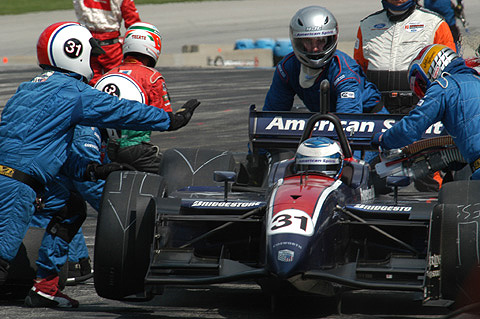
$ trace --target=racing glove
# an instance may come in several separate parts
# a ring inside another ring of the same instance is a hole
[[[383,133],[379,132],[375,134],[371,140],[371,142],[370,143],[373,148],[377,149],[381,146],[382,138]]]
[[[170,112],[168,113],[170,117],[170,126],[167,131],[171,131],[176,130],[184,126],[188,123],[192,116],[194,111],[200,104],[196,99],[189,99],[176,113]]]
[[[132,166],[124,163],[119,163],[113,162],[106,164],[101,164],[94,162],[87,164],[87,167],[84,178],[87,181],[91,181],[95,182],[99,179],[106,180],[109,174],[114,171],[123,170],[129,170],[133,171],[136,169]]]

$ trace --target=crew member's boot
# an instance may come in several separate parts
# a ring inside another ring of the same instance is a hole
[[[59,279],[58,275],[53,275],[43,279],[36,279],[33,286],[25,299],[25,305],[29,307],[53,307],[72,308],[76,308],[79,306],[79,302],[62,293],[59,288],[59,284],[58,283]]]

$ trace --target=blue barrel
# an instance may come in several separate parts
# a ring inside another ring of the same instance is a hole
[[[273,50],[275,46],[275,40],[271,38],[260,38],[255,41],[255,48],[264,49],[269,49]]]
[[[254,39],[240,39],[235,42],[235,46],[234,49],[237,50],[251,49],[255,48],[255,44],[253,40]]]
[[[293,51],[292,45],[290,39],[288,38],[285,38],[281,39],[277,39],[275,43],[274,52],[274,56],[282,57]]]

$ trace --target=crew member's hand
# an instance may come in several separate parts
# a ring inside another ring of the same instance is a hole
[[[130,165],[123,163],[119,163],[113,162],[103,165],[93,162],[88,165],[85,174],[85,180],[90,181],[96,181],[99,179],[106,180],[109,174],[114,171],[123,170],[135,170],[135,168]]]
[[[375,134],[371,140],[371,142],[370,143],[373,148],[378,149],[381,145],[381,144],[383,133],[379,132]]]
[[[171,131],[176,130],[184,126],[188,123],[192,116],[194,111],[200,104],[200,102],[195,99],[190,99],[192,100],[188,100],[176,113],[169,112],[170,119],[171,121],[170,126],[168,130]]]

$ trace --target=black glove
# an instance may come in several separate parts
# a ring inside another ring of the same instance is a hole
[[[194,111],[200,104],[196,99],[190,99],[192,100],[188,100],[176,113],[169,112],[170,120],[170,127],[167,129],[170,131],[176,130],[184,126],[188,123],[192,116]]]
[[[119,163],[113,162],[106,164],[100,164],[93,162],[88,165],[84,177],[86,181],[92,181],[96,182],[99,179],[106,180],[109,174],[114,171],[123,170],[136,170],[133,166],[123,163]]]

